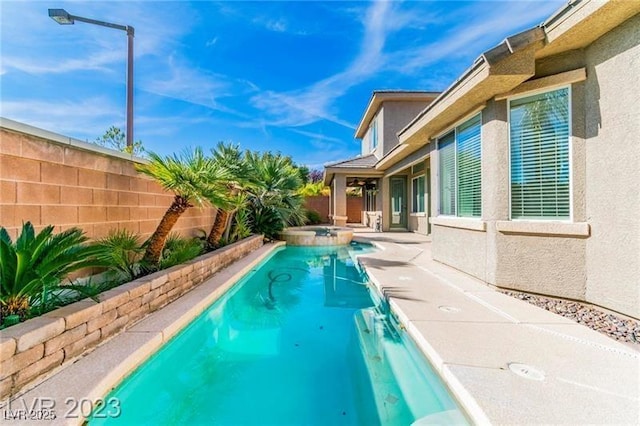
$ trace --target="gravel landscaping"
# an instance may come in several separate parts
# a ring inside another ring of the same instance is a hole
[[[503,290],[502,293],[527,302],[557,314],[561,315],[609,336],[616,340],[640,345],[640,323],[635,320],[624,318],[615,314],[606,312],[595,307],[582,304],[578,302],[565,300],[555,299],[542,296],[525,293]]]

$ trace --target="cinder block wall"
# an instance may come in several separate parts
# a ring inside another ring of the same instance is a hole
[[[320,215],[323,223],[329,223],[329,196],[312,196],[308,197],[305,197],[305,209],[317,211]]]
[[[23,222],[31,221],[38,230],[48,225],[55,225],[57,232],[75,226],[82,228],[91,239],[106,236],[111,229],[127,229],[147,238],[155,229],[173,199],[173,195],[165,191],[151,179],[136,172],[134,165],[142,161],[121,153],[78,141],[8,120],[2,119],[0,129],[0,225],[7,228],[12,238],[16,237]],[[173,230],[187,236],[195,235],[198,229],[209,230],[213,222],[216,208],[190,208],[179,220]]]

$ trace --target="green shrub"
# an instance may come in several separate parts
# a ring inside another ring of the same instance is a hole
[[[106,264],[107,269],[117,275],[115,279],[123,282],[132,281],[143,274],[143,269],[140,264],[144,250],[137,235],[130,231],[124,229],[111,231],[108,236],[97,241],[96,245],[104,249],[103,258]]]
[[[309,182],[303,185],[298,191],[299,194],[306,197],[315,196],[328,196],[330,193],[330,188],[327,186],[325,186],[323,181],[319,181],[317,182]]]
[[[233,242],[238,241],[247,237],[251,235],[251,230],[250,213],[246,207],[240,209],[235,213],[234,217],[234,221],[230,237],[230,240]]]
[[[257,206],[251,212],[251,220],[253,227],[253,231],[258,234],[263,234],[267,240],[272,240],[277,239],[284,228],[284,223],[281,216],[275,208],[271,206]]]
[[[188,261],[200,255],[203,251],[203,242],[197,238],[184,238],[172,233],[168,237],[162,252],[162,256],[159,263],[160,269],[165,269]]]
[[[40,314],[65,303],[60,294],[64,289],[82,293],[82,288],[70,285],[63,286],[61,281],[71,273],[87,267],[104,266],[103,250],[100,246],[84,244],[87,240],[81,229],[73,228],[57,234],[53,234],[54,226],[47,226],[37,235],[31,223],[26,221],[23,225],[20,235],[14,243],[4,227],[0,228],[0,311],[3,317],[10,315],[18,315],[23,319],[33,314]]]
[[[322,223],[322,219],[320,213],[314,210],[306,210],[305,215],[306,213],[306,224],[314,225]]]

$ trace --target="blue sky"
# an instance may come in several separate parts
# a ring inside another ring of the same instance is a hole
[[[541,23],[567,0],[526,1],[453,1],[333,2],[157,1],[129,2],[121,1],[1,1],[0,115],[72,137],[92,141],[112,125],[125,128],[126,33],[77,22],[74,26],[60,26],[48,17],[47,8],[64,8],[71,14],[135,26],[135,139],[141,139],[147,149],[166,154],[196,145],[209,148],[222,140],[240,144],[242,148],[280,151],[293,157],[296,162],[318,168],[324,163],[347,158],[359,153],[359,145],[353,134],[374,89],[443,90],[483,52],[509,35]]]

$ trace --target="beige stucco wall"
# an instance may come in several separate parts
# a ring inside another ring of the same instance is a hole
[[[482,280],[486,279],[486,258],[487,254],[486,245],[486,233],[481,231],[475,231],[444,226],[434,225],[432,228],[432,255],[434,259],[453,267]]]
[[[509,202],[510,192],[508,106],[507,100],[488,100],[482,114],[482,217],[476,221],[484,224],[486,232],[464,228],[465,219],[451,218],[454,222],[458,219],[462,228],[438,225],[433,226],[433,258],[476,277],[497,286],[584,300],[586,287],[585,256],[586,241],[583,236],[562,237],[524,232],[500,232],[495,223],[510,220]],[[572,174],[574,222],[584,221],[584,120],[580,117],[584,115],[584,93],[582,82],[572,86],[572,114],[579,118],[572,120],[571,139]],[[431,154],[432,182],[431,191],[438,197],[438,181],[436,152]]]
[[[429,104],[425,101],[404,101],[385,101],[382,105],[372,121],[377,121],[378,131],[378,146],[373,152],[375,156],[379,159],[385,155],[398,144],[397,133],[401,130],[421,111]],[[371,138],[371,130],[369,127],[361,141],[361,151],[362,155],[366,155],[373,151],[370,148]]]
[[[426,101],[417,101],[413,102],[407,101],[388,101],[383,104],[384,125],[383,136],[384,142],[382,146],[382,155],[385,155],[398,144],[397,134],[401,130],[415,118],[428,104]]]
[[[585,50],[587,67],[586,96],[586,215],[591,226],[592,235],[586,245],[587,277],[587,300],[640,318],[640,79],[640,15],[629,20],[594,43]]]
[[[494,227],[489,228],[490,250],[495,250],[495,263],[491,268],[489,282],[498,286],[554,295],[569,298],[584,300],[586,284],[585,257],[586,239],[582,237],[563,237],[543,235],[522,235],[496,232]],[[571,84],[571,125],[570,158],[572,195],[572,222],[584,222],[585,155],[584,134],[584,96],[583,83]],[[495,220],[509,220],[509,161],[494,161],[498,158],[504,159],[509,157],[508,126],[505,132],[499,132],[504,142],[497,147],[496,157],[487,157],[492,164],[491,168],[503,187],[496,190],[501,193],[497,199],[487,198],[487,207],[495,209]],[[494,126],[505,128],[504,120],[508,113],[506,101],[494,103],[496,110]],[[489,186],[495,182],[488,182]]]
[[[509,222],[509,177],[508,108],[506,100],[488,100],[483,111],[482,144],[482,218],[487,232],[439,225],[432,226],[433,258],[498,286],[587,301],[635,317],[640,317],[640,182],[640,94],[637,81],[640,73],[640,16],[636,16],[587,47],[545,59],[536,64],[536,79],[586,66],[587,80],[571,84],[572,121],[571,132],[572,224],[583,224],[590,229],[590,234],[552,235],[540,232],[522,227],[519,231],[498,231],[498,225]],[[434,150],[431,154],[431,190],[435,217],[438,200],[438,153]]]
[[[39,136],[0,127],[0,225],[6,228],[12,237],[16,237],[23,222],[31,221],[37,230],[53,224],[58,232],[77,225],[91,238],[105,237],[111,230],[126,229],[146,238],[153,232],[173,199],[173,195],[165,191],[154,181],[138,173],[135,169],[136,160],[128,159],[120,153],[109,154],[108,150],[81,143],[76,145],[60,142],[61,136],[52,134],[52,140],[43,137],[50,133],[32,128]],[[200,229],[208,230],[212,225],[216,208],[191,208],[178,220],[173,230],[184,235],[193,236]]]

